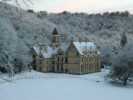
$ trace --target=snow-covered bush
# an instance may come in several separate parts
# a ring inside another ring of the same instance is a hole
[[[37,13],[37,17],[41,19],[42,17],[42,19],[46,17],[45,16],[49,15],[47,14],[49,13],[45,11],[41,11]]]
[[[32,13],[34,13],[34,10],[30,9],[28,9],[27,12]]]

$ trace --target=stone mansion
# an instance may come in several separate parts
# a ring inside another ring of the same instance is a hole
[[[35,70],[43,72],[49,72],[62,73],[79,74],[84,74],[98,72],[101,70],[101,64],[100,53],[96,46],[93,42],[77,42],[71,41],[68,46],[63,46],[61,43],[60,35],[57,30],[56,28],[55,28],[52,34],[52,38],[51,45],[42,47],[38,46],[34,46],[32,49],[33,53],[33,66]]]

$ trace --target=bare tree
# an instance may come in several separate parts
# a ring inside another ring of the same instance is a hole
[[[0,0],[3,2],[14,2],[17,6],[21,8],[21,6],[22,2],[25,6],[28,6],[34,3],[32,1],[34,0]]]
[[[8,63],[6,67],[7,67],[8,74],[10,79],[12,80],[13,76],[14,78],[15,73],[14,72],[14,68],[11,63]]]
[[[7,64],[5,64],[5,67],[7,71],[8,75],[10,79],[11,81],[15,73],[14,72],[14,68],[10,61],[11,60],[11,56],[10,58],[9,53],[6,53],[5,55],[7,60]]]

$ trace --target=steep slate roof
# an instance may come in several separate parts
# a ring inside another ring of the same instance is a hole
[[[39,47],[35,47],[35,45],[33,48],[37,55],[40,55],[44,57],[45,58],[50,58],[54,55],[57,54],[58,49],[55,49],[49,46],[48,45],[45,51],[43,48],[43,51],[42,49],[40,53]]]
[[[49,46],[48,46],[46,51],[42,52],[43,57],[46,58],[50,58],[54,55],[57,54],[58,49],[55,49]]]
[[[73,42],[73,43],[77,50],[81,55],[84,55],[84,51],[96,51],[97,49],[96,45],[92,42]]]
[[[39,55],[40,51],[39,52],[39,47],[35,46],[32,47],[34,48],[32,48],[35,53],[37,54],[35,55]]]
[[[58,32],[56,28],[55,27],[52,33],[54,35],[58,35]]]
[[[52,56],[57,54],[59,49],[61,49],[65,52],[67,52],[68,48],[68,45],[63,43],[59,48],[53,48],[49,46],[46,46],[48,47],[44,50],[45,49],[41,50],[41,51],[40,53],[39,47],[35,47],[35,45],[33,48],[37,55],[40,55],[44,57],[45,58],[52,58]],[[85,53],[83,52],[87,51],[88,53],[88,51],[95,52],[96,51],[99,55],[100,53],[97,49],[96,45],[92,42],[72,42],[75,47],[79,53],[79,54],[84,55]]]

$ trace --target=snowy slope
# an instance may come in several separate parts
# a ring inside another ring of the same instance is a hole
[[[46,20],[41,21],[35,14],[29,13],[28,12],[21,9],[18,9],[10,5],[3,3],[0,2],[0,39],[1,43],[0,45],[1,49],[0,56],[0,63],[7,63],[6,55],[8,55],[10,59],[10,61],[12,61],[16,58],[18,58],[22,60],[26,65],[26,63],[30,63],[32,59],[31,58],[30,52],[31,48],[34,44],[38,42],[45,43],[49,43],[49,40],[50,34],[55,26],[54,24]]]
[[[15,76],[15,80],[11,82],[5,82],[2,80],[0,80],[0,96],[1,100],[132,100],[133,98],[133,94],[132,96],[133,90],[132,88],[124,87],[116,87],[108,83],[104,80],[104,75],[106,75],[106,71],[101,71],[103,72],[93,74],[77,76],[75,75],[60,74],[44,73],[46,74],[35,72],[28,73],[24,73],[20,75]]]
[[[0,63],[5,63],[7,62],[4,51],[9,55],[11,59],[11,61],[13,60],[17,57],[20,59],[25,60],[22,62],[27,63],[31,62],[30,48],[36,43],[40,42],[46,44],[50,44],[51,38],[51,33],[52,31],[56,26],[59,31],[60,34],[63,34],[64,38],[64,42],[69,43],[72,36],[77,42],[78,40],[82,41],[86,40],[94,42],[98,45],[99,48],[102,53],[102,58],[105,58],[102,60],[107,60],[112,53],[112,49],[118,49],[121,35],[123,32],[127,34],[129,41],[133,43],[133,27],[132,29],[133,23],[133,15],[125,16],[119,15],[121,14],[114,14],[110,15],[104,14],[106,15],[94,14],[90,15],[82,13],[71,13],[65,12],[67,13],[53,14],[41,14],[44,16],[40,17],[39,18],[38,13],[33,12],[33,13],[25,11],[21,9],[17,9],[13,6],[6,4],[0,2],[0,39],[1,43],[0,47],[4,50],[0,53]],[[4,45],[3,48],[1,45]],[[4,58],[5,62],[3,60]],[[6,37],[11,37],[9,38]]]

